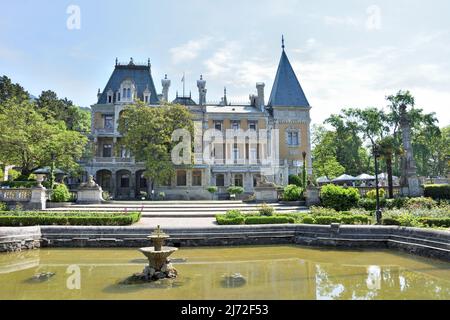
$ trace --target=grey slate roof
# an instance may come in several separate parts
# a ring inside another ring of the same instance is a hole
[[[294,71],[284,50],[283,50],[277,73],[268,105],[270,107],[310,107],[309,103]]]
[[[114,70],[105,88],[98,101],[98,104],[107,104],[107,94],[110,89],[114,92],[114,103],[116,100],[115,94],[119,89],[123,81],[127,79],[131,79],[134,83],[136,87],[137,91],[137,96],[140,100],[144,100],[143,94],[147,87],[151,93],[150,100],[150,104],[158,104],[159,101],[154,83],[152,78],[151,71],[151,67],[148,65],[139,65],[130,64],[126,65],[116,65]]]

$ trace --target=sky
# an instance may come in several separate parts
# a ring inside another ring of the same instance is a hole
[[[281,54],[281,34],[285,36],[286,51],[312,107],[311,115],[314,124],[320,124],[330,115],[348,107],[386,107],[385,97],[401,90],[410,90],[416,99],[416,105],[428,112],[435,112],[442,127],[450,124],[450,2],[446,0],[379,0],[306,1],[302,0],[167,0],[163,1],[135,0],[122,1],[110,0],[0,0],[0,75],[6,75],[36,96],[49,89],[85,108],[95,103],[98,89],[103,90],[114,68],[115,58],[127,63],[132,56],[135,62],[145,62],[151,58],[153,78],[159,94],[162,90],[160,81],[166,73],[172,81],[170,95],[173,99],[177,91],[182,92],[182,76],[186,73],[186,92],[192,91],[193,98],[198,99],[196,81],[202,74],[207,83],[207,101],[219,101],[226,86],[229,102],[248,103],[250,94],[256,93],[256,82],[264,82],[266,86],[265,96],[268,100]]]

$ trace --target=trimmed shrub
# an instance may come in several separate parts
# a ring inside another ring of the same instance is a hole
[[[394,226],[401,226],[401,224],[397,219],[393,218],[384,218],[382,219],[382,223],[383,225]]]
[[[315,217],[315,223],[319,225],[329,225],[333,223],[340,223],[341,221],[341,217],[337,216],[319,216]]]
[[[450,185],[425,185],[424,188],[425,197],[429,197],[434,199],[435,200],[450,200]]]
[[[352,225],[359,224],[366,225],[371,223],[371,217],[370,217],[366,215],[350,215],[346,216],[344,214],[341,218],[341,223],[344,224]]]
[[[232,186],[228,188],[227,191],[229,193],[232,195],[239,195],[244,193],[244,189],[241,187]]]
[[[437,227],[450,228],[450,218],[419,218],[418,221],[423,224],[430,227]]]
[[[25,212],[0,212],[0,226],[8,226],[12,227],[21,226],[52,225],[59,225],[63,226],[67,225],[88,226],[124,226],[131,225],[139,221],[141,216],[140,212],[126,214],[120,213],[79,213],[57,213]]]
[[[297,201],[301,199],[303,195],[304,190],[296,185],[292,184],[291,184],[284,188],[283,199],[285,201]]]
[[[234,218],[243,216],[243,215],[240,210],[239,210],[233,209],[235,210],[229,210],[225,215],[226,218],[232,219]]]
[[[218,192],[218,187],[214,186],[211,186],[207,188],[207,191],[212,194],[214,194]]]
[[[63,202],[69,202],[71,198],[71,195],[68,188],[65,184],[57,184],[52,192],[51,199],[52,202],[60,203]]]
[[[301,223],[306,224],[315,224],[315,219],[313,217],[309,216],[306,217],[305,216],[302,220],[301,218]]]
[[[302,182],[302,180],[300,176],[296,175],[290,175],[289,178],[289,185],[294,185],[298,187],[303,187]]]
[[[258,209],[259,209],[259,214],[262,216],[266,216],[271,217],[269,216],[274,216],[275,212],[275,209],[273,207],[266,204],[262,204]]]
[[[330,184],[322,187],[321,192],[321,199],[323,206],[328,208],[332,208],[338,211],[344,211],[349,210],[357,206],[360,198],[360,195],[358,190],[354,188],[345,188],[337,186]]]
[[[224,215],[217,215],[216,218],[217,223],[220,225],[241,225],[245,223],[245,218],[242,216],[235,217],[233,218],[229,218]]]
[[[376,189],[372,190],[368,192],[367,191],[366,197],[369,199],[376,199]],[[379,196],[380,198],[384,198],[385,196],[385,190],[383,189],[379,189]]]
[[[291,217],[281,216],[250,216],[245,218],[245,224],[248,225],[269,224],[288,224],[295,223],[295,219]]]

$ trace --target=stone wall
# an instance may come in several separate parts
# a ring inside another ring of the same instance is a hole
[[[167,228],[163,229],[172,237],[167,244],[178,247],[215,246],[293,244],[327,247],[364,248],[388,248],[399,249],[414,254],[450,261],[450,232],[424,229],[407,228],[391,226],[343,226],[336,224],[330,226],[302,225],[237,226],[216,226],[209,228],[189,228],[181,229]],[[125,227],[42,227],[42,246],[47,247],[139,247],[150,245],[147,237],[153,230],[147,228]]]
[[[15,252],[23,250],[35,249],[40,247],[41,236],[42,238],[40,227],[36,226],[37,227],[24,227],[6,228],[4,227],[0,228],[0,252]]]

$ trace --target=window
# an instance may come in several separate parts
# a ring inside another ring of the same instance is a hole
[[[223,174],[218,174],[216,177],[216,186],[219,187],[224,187],[225,185],[225,178]]]
[[[287,133],[288,137],[287,142],[289,146],[299,146],[299,133],[294,131],[290,131]]]
[[[140,176],[139,183],[140,189],[147,189],[148,186],[147,181],[147,180],[143,174]]]
[[[130,100],[131,98],[131,90],[129,87],[127,90],[127,99]]]
[[[238,187],[243,187],[243,176],[240,174],[236,174],[238,175],[235,175],[234,181],[234,185]]]
[[[110,95],[108,95],[108,103],[111,104],[112,102],[112,96]]]
[[[106,116],[104,116],[104,128],[107,129],[113,129],[114,127],[114,116],[108,115]]]
[[[148,104],[149,100],[148,102],[148,95],[147,95],[143,98],[145,99],[145,103]]]
[[[121,95],[119,91],[117,94],[117,101],[119,101],[120,103],[121,99]]]
[[[240,121],[232,121],[232,129],[235,130],[239,130],[240,128]]]
[[[202,186],[202,172],[200,171],[193,171],[193,173],[192,178],[193,176],[192,185],[195,186]]]
[[[250,151],[250,160],[256,161],[257,159],[257,148],[251,148]]]
[[[235,161],[239,160],[240,153],[239,150],[238,146],[235,143],[233,150],[233,160]]]
[[[257,129],[257,122],[255,121],[249,121],[249,130],[256,131]]]
[[[126,88],[123,88],[123,98],[126,99],[127,97],[127,92]]]
[[[215,121],[214,126],[216,130],[221,131],[222,131],[222,121]]]
[[[182,170],[178,171],[177,172],[177,186],[187,186],[187,178],[186,171]]]
[[[107,144],[103,145],[103,156],[104,158],[108,158],[112,157],[112,145],[110,144]]]
[[[120,179],[120,188],[129,188],[130,186],[130,175],[126,174],[124,175],[122,175]]]

